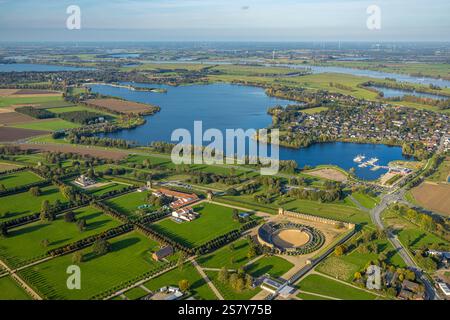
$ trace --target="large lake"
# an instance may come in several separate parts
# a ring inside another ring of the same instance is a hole
[[[241,128],[246,129],[253,128],[257,129],[266,127],[271,124],[271,118],[267,113],[267,109],[275,105],[286,105],[292,103],[291,101],[269,97],[262,88],[224,84],[196,85],[173,87],[163,85],[143,84],[133,84],[138,86],[167,89],[167,93],[161,93],[134,91],[127,88],[116,87],[105,85],[91,85],[93,92],[114,96],[133,101],[158,105],[162,111],[153,116],[147,117],[147,123],[135,129],[125,130],[105,135],[109,137],[136,141],[144,146],[153,141],[170,141],[173,130],[183,128],[193,131],[193,121],[203,120],[203,129],[216,128],[221,130]],[[387,165],[390,161],[404,159],[400,147],[391,147],[383,145],[346,143],[328,143],[324,144],[317,144],[307,148],[300,149],[280,148],[280,160],[295,160],[301,168],[306,165],[316,166],[322,164],[330,164],[339,166],[347,170],[353,167],[360,178],[370,180],[377,178],[387,170],[372,171],[367,168],[359,168],[353,160],[356,155],[363,154],[368,158],[375,157],[380,158],[378,165]]]
[[[16,63],[14,64],[0,64],[0,72],[50,72],[71,71],[92,70],[92,68],[86,68],[56,65],[36,64]]]

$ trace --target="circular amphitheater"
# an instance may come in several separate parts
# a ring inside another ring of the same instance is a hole
[[[260,243],[272,249],[273,252],[278,254],[297,255],[302,255],[311,253],[319,249],[325,243],[325,235],[319,230],[310,226],[289,222],[283,223],[266,223],[258,229],[258,239]]]

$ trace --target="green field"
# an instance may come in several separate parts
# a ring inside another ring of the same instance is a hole
[[[46,96],[40,97],[36,96],[26,97],[19,97],[10,96],[6,97],[0,97],[0,107],[7,107],[12,105],[23,104],[34,104],[49,103],[59,101],[63,101],[62,96]]]
[[[146,204],[148,204],[147,200],[147,196],[148,192],[132,192],[118,197],[107,200],[106,203],[113,208],[118,211],[129,216],[134,216],[136,211],[137,211],[139,206]]]
[[[64,129],[68,129],[77,128],[81,125],[59,119],[49,119],[51,120],[36,121],[28,123],[13,125],[13,127],[25,129],[39,130],[46,131],[59,131]]]
[[[303,291],[314,293],[345,300],[373,300],[377,298],[376,295],[367,292],[356,288],[333,280],[316,274],[311,274],[313,275],[309,275],[298,283],[298,287]]]
[[[36,260],[34,259],[45,256],[48,250],[54,249],[115,227],[121,224],[109,216],[104,214],[99,210],[90,207],[86,207],[74,211],[77,220],[84,219],[87,224],[86,230],[80,232],[77,227],[76,223],[65,222],[63,216],[51,222],[39,222],[33,223],[17,228],[9,230],[8,237],[4,238],[0,243],[0,257],[12,267],[16,267],[28,261]],[[41,242],[46,239],[49,245],[45,246]]]
[[[246,272],[250,273],[255,278],[268,274],[273,277],[277,278],[281,277],[291,269],[294,265],[288,261],[282,258],[275,256],[266,256],[268,257],[263,257],[259,259],[245,268]]]
[[[30,171],[20,171],[18,172],[12,173],[10,174],[0,175],[0,185],[3,185],[6,189],[10,189],[16,187],[24,186],[29,184],[38,182],[43,180],[42,178]]]
[[[109,192],[122,190],[127,187],[126,185],[117,183],[111,183],[109,184],[98,188],[85,190],[88,192],[88,193],[94,196],[101,196]]]
[[[60,114],[68,112],[81,111],[85,111],[102,114],[113,117],[115,116],[113,115],[103,111],[85,106],[77,105],[79,106],[73,106],[61,107],[51,108],[47,110],[55,114]]]
[[[215,204],[203,203],[192,208],[201,216],[192,222],[178,223],[169,218],[163,220],[151,225],[150,227],[159,232],[191,248],[193,248],[217,237],[240,227],[242,225],[238,222],[233,220],[232,215],[233,209]]]
[[[303,293],[302,292],[298,294],[297,297],[303,300],[319,300],[323,301],[327,300],[331,300],[333,299],[328,299],[323,297],[317,296],[316,295]]]
[[[63,196],[60,192],[58,187],[54,186],[49,186],[41,188],[41,195],[36,197],[27,192],[20,193],[8,196],[0,197],[0,222],[9,220],[32,214],[39,212],[43,201],[48,200],[52,204],[54,204],[56,200],[60,200],[62,202],[67,202]]]
[[[229,269],[236,269],[244,265],[251,260],[246,256],[249,251],[250,247],[248,240],[240,240],[233,242],[234,249],[232,250],[229,245],[217,250],[210,254],[202,256],[197,259],[198,263],[203,267],[214,268],[220,268],[225,267]]]
[[[148,292],[143,289],[139,287],[136,287],[126,292],[125,295],[129,300],[137,300],[149,294],[148,293]]]
[[[240,292],[233,289],[229,284],[220,282],[218,279],[219,272],[215,271],[205,271],[208,277],[223,296],[225,300],[249,300],[261,291],[259,287],[252,289],[246,289]]]
[[[10,276],[0,277],[0,300],[31,300],[31,298]]]
[[[377,206],[378,202],[378,199],[372,197],[364,193],[358,192],[356,192],[351,195],[361,204],[361,205],[369,209],[371,209]]]
[[[179,281],[184,280],[188,280],[190,284],[190,291],[196,299],[211,300],[217,300],[217,298],[207,284],[203,279],[195,268],[191,263],[186,263],[180,271],[179,267],[176,268],[155,278],[150,280],[143,285],[151,291],[156,291],[161,288],[165,286],[178,286]]]
[[[85,300],[112,288],[120,284],[133,279],[151,270],[160,264],[152,259],[151,255],[159,246],[159,244],[150,240],[137,232],[133,232],[110,240],[112,251],[102,256],[93,256],[91,247],[83,250],[84,258],[85,261],[80,264],[82,275],[81,290],[71,290],[67,289],[66,282],[68,276],[66,273],[67,267],[73,264],[71,255],[62,256],[29,268],[20,271],[20,275],[24,277],[32,286],[48,299],[57,299],[55,300],[68,299]]]

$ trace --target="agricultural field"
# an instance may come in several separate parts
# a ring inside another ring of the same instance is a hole
[[[33,122],[38,120],[27,115],[26,115],[16,112],[1,112],[1,108],[0,111],[0,125],[11,125],[16,123]]]
[[[165,286],[178,286],[178,283],[182,280],[188,280],[190,285],[190,291],[193,296],[197,299],[208,300],[216,300],[217,298],[204,280],[195,268],[191,263],[185,263],[182,268],[178,267],[153,279],[150,280],[143,284],[143,286],[152,291],[156,291],[161,288]]]
[[[20,105],[39,105],[45,103],[51,103],[56,102],[63,101],[62,97],[59,93],[59,95],[46,95],[42,96],[38,95],[20,96],[19,97],[15,96],[0,96],[0,108],[5,107]]]
[[[59,131],[64,129],[68,129],[77,128],[81,125],[60,119],[47,119],[45,120],[38,121],[28,122],[30,123],[16,124],[12,126],[15,128],[27,129],[34,130],[55,131]]]
[[[38,182],[43,181],[43,179],[34,173],[30,171],[24,170],[26,171],[21,171],[8,174],[0,175],[0,185],[2,185],[7,189],[28,185],[29,184]]]
[[[450,217],[450,184],[446,183],[440,183],[424,182],[410,191],[415,200],[418,204],[425,208]]]
[[[27,129],[8,127],[4,127],[0,126],[0,142],[12,142],[37,136],[42,135],[48,134],[48,132],[47,131],[37,130]]]
[[[9,163],[1,162],[0,163],[0,172],[2,172],[10,170],[17,169],[22,167],[24,166]],[[1,180],[1,176],[0,178]]]
[[[31,298],[10,276],[0,277],[0,301],[3,300],[31,300]]]
[[[86,300],[98,294],[100,294],[130,280],[132,280],[161,265],[161,262],[155,262],[151,257],[152,253],[159,248],[159,244],[151,240],[136,232],[131,233],[108,240],[111,245],[111,251],[102,256],[96,256],[90,247],[80,251],[83,255],[83,262],[80,264],[83,274],[82,290],[69,290],[66,285],[67,273],[66,274],[67,267],[73,264],[71,255],[62,256],[34,266],[22,270],[18,273],[25,279],[39,292],[48,299],[62,300],[60,299],[79,300]]]
[[[124,100],[108,98],[103,99],[95,99],[87,100],[86,103],[95,107],[103,108],[111,111],[112,112],[116,112],[128,114],[146,114],[152,112],[156,110],[153,106],[135,102]]]
[[[232,215],[233,209],[215,204],[205,202],[201,204],[193,207],[194,211],[200,214],[200,217],[191,222],[181,223],[174,222],[171,218],[167,218],[149,226],[152,227],[151,228],[191,248],[193,248],[205,243],[217,237],[233,230],[238,229],[241,225],[238,221],[234,221]]]
[[[301,291],[305,291],[307,293],[314,293],[334,298],[346,300],[375,300],[378,296],[365,291],[354,287],[325,277],[317,274],[311,274],[306,277],[300,281],[297,285]]]
[[[38,196],[32,196],[29,192],[25,192],[2,197],[0,197],[0,222],[14,219],[39,212],[43,201],[48,200],[50,204],[54,204],[58,200],[63,203],[67,201],[60,192],[58,187],[55,186],[41,187],[41,194]]]
[[[128,216],[135,216],[139,206],[144,205],[148,205],[147,197],[150,192],[132,192],[118,197],[107,200],[106,203],[113,208],[118,211]]]
[[[40,221],[9,230],[8,237],[1,240],[0,247],[0,258],[6,262],[12,267],[16,267],[30,261],[46,256],[47,251],[55,249],[109,229],[119,226],[121,224],[109,216],[104,214],[99,210],[90,207],[86,207],[74,211],[76,220],[86,220],[86,227],[84,231],[80,231],[77,226],[76,222],[66,222],[63,215],[50,222],[44,222]]]
[[[212,268],[220,268],[225,267],[229,269],[237,269],[241,267],[250,261],[247,255],[250,248],[249,241],[245,239],[241,239],[232,243],[232,248],[228,245],[213,252],[213,253],[197,258],[197,262],[203,267]]]

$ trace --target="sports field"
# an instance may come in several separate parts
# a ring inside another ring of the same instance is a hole
[[[22,186],[41,181],[43,181],[43,179],[37,175],[30,171],[21,171],[13,173],[10,174],[0,175],[0,185],[2,185],[7,189],[18,187]]]
[[[13,219],[32,214],[39,212],[43,201],[47,200],[53,205],[57,199],[64,203],[66,200],[60,192],[58,187],[54,186],[49,186],[41,188],[41,196],[32,196],[29,192],[25,192],[12,195],[8,196],[0,197],[0,222]]]
[[[151,225],[150,227],[159,232],[191,248],[193,248],[217,237],[240,227],[242,225],[238,222],[233,220],[232,216],[233,210],[230,208],[214,204],[207,203],[203,203],[192,208],[201,216],[192,222],[176,223],[170,217]]]
[[[112,251],[102,256],[95,256],[92,252],[91,247],[81,251],[84,256],[84,260],[80,265],[82,273],[81,290],[71,290],[67,289],[66,282],[68,276],[66,272],[68,266],[73,265],[72,259],[72,255],[68,255],[56,258],[38,265],[20,271],[20,275],[24,277],[32,286],[48,299],[74,299],[85,300],[135,278],[162,264],[151,259],[151,254],[159,247],[158,243],[150,240],[139,233],[133,232],[110,240]]]
[[[63,216],[51,222],[40,222],[33,223],[17,228],[9,230],[8,236],[0,241],[0,257],[12,267],[16,267],[26,262],[45,256],[48,250],[54,249],[115,227],[121,224],[109,216],[96,209],[90,207],[86,207],[74,211],[77,220],[86,220],[86,229],[80,232],[75,222],[65,222]],[[43,241],[47,241],[48,245],[43,245]]]

